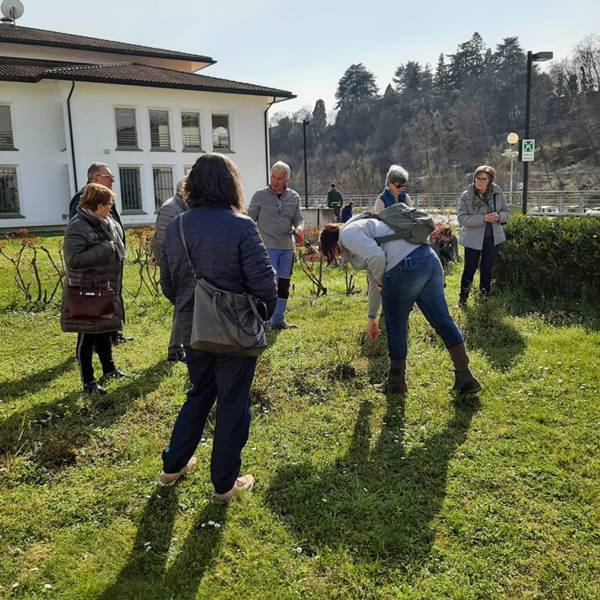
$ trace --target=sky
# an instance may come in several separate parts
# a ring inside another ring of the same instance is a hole
[[[271,114],[279,111],[294,112],[304,107],[312,110],[317,99],[324,99],[328,113],[334,109],[337,82],[351,64],[361,62],[374,74],[381,92],[391,82],[396,68],[411,59],[436,66],[440,53],[451,54],[476,31],[480,33],[487,47],[494,49],[505,37],[518,36],[523,50],[553,51],[556,59],[568,57],[576,44],[589,35],[600,33],[600,0],[504,0],[492,4],[462,0],[444,1],[418,0],[410,3],[400,0],[343,1],[229,0],[224,2],[200,0],[105,0],[101,2],[85,0],[22,0],[26,10],[18,25],[127,42],[211,56],[218,63],[203,71],[208,75],[289,90],[298,98],[273,106]]]

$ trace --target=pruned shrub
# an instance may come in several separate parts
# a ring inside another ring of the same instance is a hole
[[[498,256],[494,266],[495,278],[499,287],[514,287],[535,297],[550,297],[557,296],[585,301],[596,305],[600,305],[600,218],[594,217],[553,218],[516,215],[511,217],[506,229],[507,241],[500,246]]]

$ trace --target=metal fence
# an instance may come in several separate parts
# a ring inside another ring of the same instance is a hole
[[[600,190],[587,190],[583,191],[528,191],[528,213],[552,216],[567,215],[600,215]],[[453,192],[449,193],[410,193],[414,205],[427,211],[439,213],[455,213],[460,192]],[[368,194],[343,194],[344,205],[352,201],[354,208],[367,209],[373,208],[378,192]],[[321,196],[308,196],[308,207],[323,208],[327,206],[325,194]],[[508,203],[517,209],[522,207],[522,192],[514,192],[511,199],[509,192],[504,192]],[[305,207],[305,197],[302,197],[302,206]]]

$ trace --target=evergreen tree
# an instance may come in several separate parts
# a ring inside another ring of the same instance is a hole
[[[340,110],[352,108],[355,105],[373,99],[377,96],[378,90],[375,81],[374,75],[368,71],[362,63],[358,63],[350,66],[339,81],[335,97],[337,101],[335,108]]]

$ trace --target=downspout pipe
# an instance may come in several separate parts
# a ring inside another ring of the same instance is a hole
[[[77,171],[73,131],[72,118],[70,101],[75,88],[75,81],[72,81],[72,85],[67,100],[67,109],[69,129],[70,141],[72,158],[75,192],[76,194],[79,188],[77,177]]]
[[[272,101],[268,104],[264,112],[264,125],[265,147],[266,174],[266,182],[268,186],[270,178],[270,150],[269,145],[268,122],[268,112],[273,104],[281,102],[292,99],[293,98],[282,98],[278,100],[276,96],[274,96]]]

